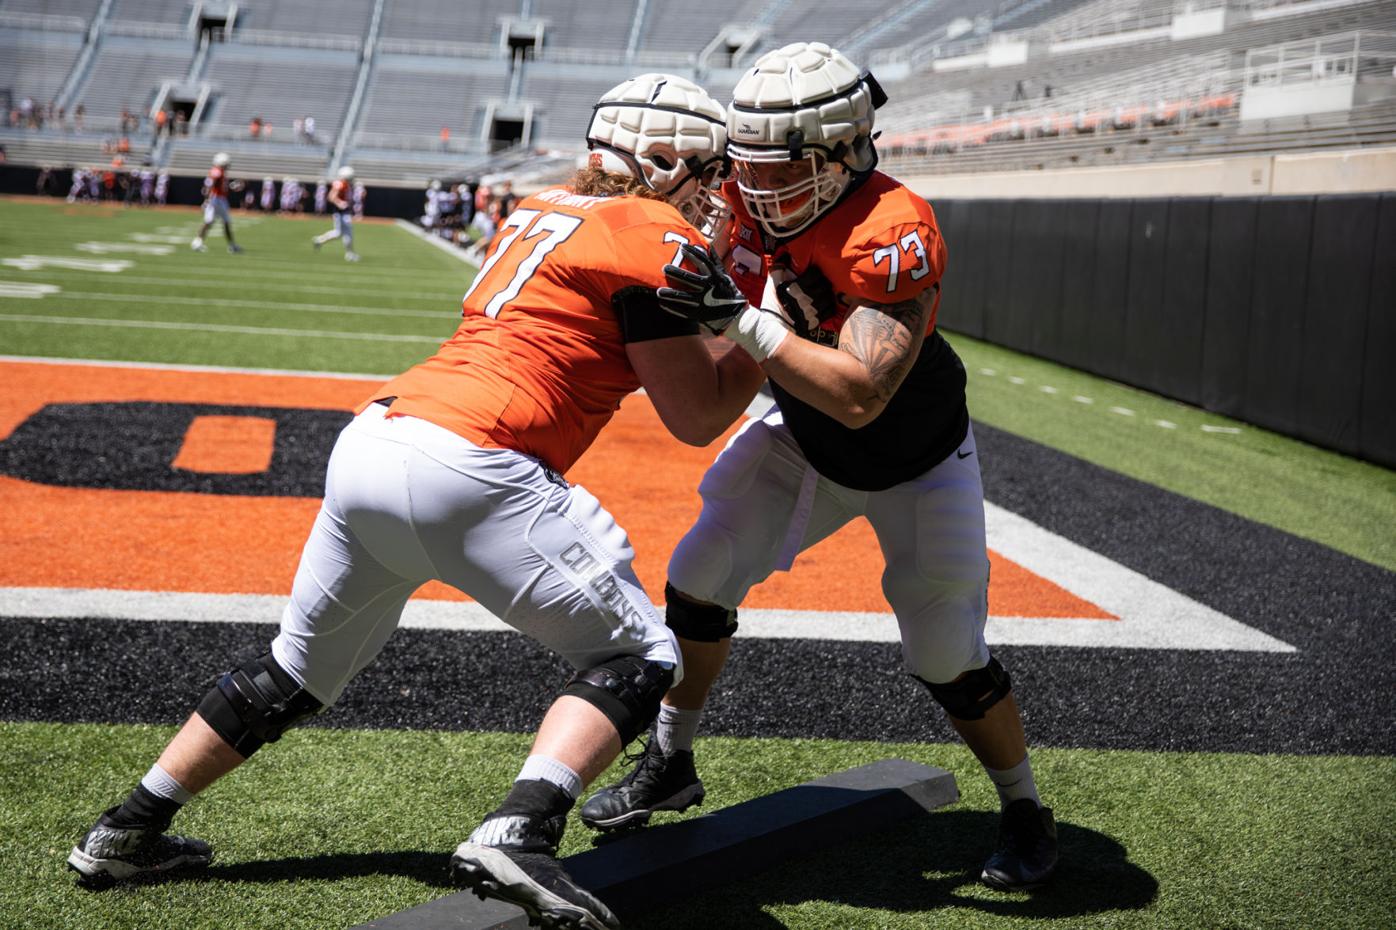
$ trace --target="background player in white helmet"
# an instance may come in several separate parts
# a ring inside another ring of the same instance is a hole
[[[610,169],[588,166],[569,183],[523,199],[507,219],[464,297],[462,323],[434,356],[373,392],[338,439],[327,470],[325,500],[306,545],[280,629],[268,652],[223,676],[125,803],[109,809],[70,854],[69,864],[89,879],[133,878],[210,861],[208,844],[164,833],[183,803],[300,721],[334,703],[349,680],[382,649],[411,593],[431,577],[456,586],[507,622],[560,653],[579,670],[544,717],[530,755],[504,801],[450,856],[452,875],[479,892],[515,902],[546,928],[608,930],[618,925],[607,906],[573,883],[555,856],[568,812],[582,789],[653,719],[665,689],[682,675],[677,645],[634,575],[629,538],[592,495],[560,477],[608,423],[623,398],[642,385],[671,433],[698,446],[718,436],[748,405],[765,375],[740,351],[714,361],[695,323],[663,311],[655,293],[679,244],[703,240],[668,197],[692,194],[685,174],[660,167],[660,160],[690,163],[701,177],[722,156],[725,134],[722,108],[693,83],[667,75],[645,75],[616,87],[594,113],[591,140],[619,158]],[[639,134],[619,128],[620,112]]]
[[[743,346],[769,374],[777,404],[764,418],[749,422],[710,467],[700,486],[704,509],[670,559],[666,619],[679,637],[688,673],[665,698],[654,739],[627,777],[588,800],[581,812],[584,823],[605,830],[645,823],[653,810],[682,809],[704,797],[691,752],[705,697],[726,660],[739,606],[750,588],[855,517],[870,521],[886,560],[882,587],[900,626],[904,664],[942,706],[998,788],[1003,808],[999,846],[984,867],[983,880],[999,888],[1027,888],[1043,883],[1054,871],[1058,852],[1053,814],[1039,802],[1009,676],[985,644],[988,574],[982,488],[961,362],[933,326],[947,251],[928,203],[876,169],[873,111],[885,98],[875,80],[826,45],[798,43],[766,54],[738,81],[728,113],[729,154],[736,176],[725,188],[734,206],[728,274],[717,255],[686,247],[687,268],[666,268],[671,286],[659,293],[667,309],[696,320]]]
[[[191,243],[191,248],[197,251],[205,251],[205,236],[215,221],[221,221],[227,241],[228,251],[234,253],[243,251],[234,241],[228,198],[228,182],[227,171],[230,161],[228,154],[219,151],[213,158],[212,165],[204,182],[203,191],[205,198],[203,206],[203,223],[199,232]]]
[[[353,195],[352,184],[355,176],[352,167],[346,165],[340,168],[328,194],[328,200],[333,213],[333,229],[312,238],[312,242],[316,250],[326,243],[336,238],[341,238],[345,249],[345,260],[353,262],[359,260],[359,256],[353,249]]]

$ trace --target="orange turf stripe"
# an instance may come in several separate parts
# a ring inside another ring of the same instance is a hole
[[[187,430],[180,450],[171,464],[175,468],[194,472],[228,474],[255,474],[267,471],[273,454],[276,425],[274,420],[263,417],[205,415],[195,417]]]
[[[319,500],[49,487],[0,476],[0,586],[83,587],[223,593],[288,594],[299,554],[318,507]],[[661,596],[668,556],[699,511],[698,480],[727,438],[700,450],[668,438],[648,400],[632,396],[568,477],[590,488],[628,531],[638,553],[635,567],[650,594]],[[274,396],[293,406],[349,410],[382,382],[26,363],[0,363],[0,438],[46,403],[140,400],[258,406]],[[883,567],[878,545],[866,521],[857,521],[800,556],[792,573],[778,573],[751,592],[745,607],[886,612],[879,584]],[[993,553],[990,610],[998,616],[1113,618],[1103,610]],[[459,600],[461,594],[434,582],[421,589],[419,596]]]

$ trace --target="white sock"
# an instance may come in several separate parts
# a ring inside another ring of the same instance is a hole
[[[1030,797],[1040,808],[1041,803],[1032,773],[1029,757],[1025,756],[1021,762],[1010,769],[998,770],[985,766],[985,770],[995,785],[1001,802],[1001,806],[1005,807],[1014,801]]]
[[[515,780],[543,780],[556,786],[574,800],[579,796],[584,786],[583,782],[579,774],[567,765],[550,757],[539,755],[529,755]]]
[[[193,798],[193,794],[186,789],[157,763],[149,771],[143,778],[140,784],[151,793],[182,805],[187,803]]]
[[[691,752],[703,709],[682,709],[666,704],[661,704],[657,720],[656,735],[660,750],[666,755],[679,751]]]

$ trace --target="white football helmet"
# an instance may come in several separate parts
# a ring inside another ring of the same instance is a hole
[[[340,167],[337,173],[337,177],[342,180],[350,180],[354,178],[354,169],[350,166],[347,165]]]
[[[213,157],[212,164],[216,167],[225,167],[229,165],[230,161],[230,156],[225,152],[218,152]]]
[[[716,192],[726,172],[726,116],[722,106],[691,80],[675,75],[648,72],[626,81],[607,92],[595,106],[587,134],[590,165],[636,178],[677,207],[686,220],[709,236],[729,208]]]
[[[878,162],[873,140],[874,111],[887,98],[871,73],[859,71],[844,55],[822,43],[795,43],[762,55],[736,84],[728,111],[728,153],[735,170],[738,188],[750,213],[772,237],[789,237],[806,228],[837,202],[855,176],[870,172]]]

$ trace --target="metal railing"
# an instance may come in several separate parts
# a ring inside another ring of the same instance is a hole
[[[105,25],[104,32],[109,35],[155,39],[187,39],[193,35],[192,29],[186,24],[139,22],[112,20]]]
[[[68,15],[0,11],[0,27],[44,31],[81,32],[87,28],[88,24],[86,20],[80,17]]]
[[[380,37],[377,42],[379,52],[390,53],[483,59],[494,59],[503,57],[499,45],[492,43],[469,43],[387,37]]]
[[[1392,62],[1396,62],[1396,34],[1379,32],[1351,32],[1248,50],[1245,59],[1245,84],[1249,87],[1278,86],[1356,80],[1360,72],[1366,74],[1389,73]]]
[[[229,42],[249,45],[325,49],[358,52],[361,46],[361,40],[356,36],[289,33],[266,30],[255,30],[238,28],[226,37]]]

